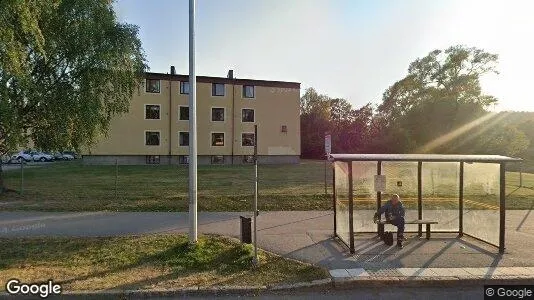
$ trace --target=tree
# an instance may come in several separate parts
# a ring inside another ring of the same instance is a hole
[[[352,153],[360,151],[369,144],[369,129],[373,114],[373,106],[368,104],[358,109],[353,109],[351,104],[346,99],[338,98],[333,99],[325,95],[319,94],[312,88],[308,88],[301,98],[301,140],[302,156],[306,158],[324,158],[324,136],[326,132],[330,132],[332,136],[332,149],[333,153]]]
[[[495,97],[483,94],[480,85],[480,77],[491,72],[497,73],[496,68],[498,56],[476,48],[467,48],[463,46],[455,46],[444,50],[434,50],[424,57],[416,60],[409,65],[408,75],[395,83],[384,92],[382,102],[378,108],[378,113],[382,127],[380,134],[383,139],[378,142],[381,146],[375,148],[385,148],[390,152],[411,152],[418,151],[435,152],[444,148],[437,144],[435,148],[424,147],[437,138],[453,132],[463,125],[484,115],[488,107],[498,101]]]
[[[79,0],[68,1],[64,0],[24,1],[8,0],[0,3],[0,114],[0,154],[5,154],[17,146],[24,145],[30,138],[36,146],[44,150],[73,149],[79,150],[82,146],[91,144],[100,132],[106,133],[113,116],[127,112],[132,94],[140,82],[141,74],[147,69],[144,55],[136,26],[118,22],[110,0],[87,1]],[[0,188],[4,190],[2,179],[0,172]]]

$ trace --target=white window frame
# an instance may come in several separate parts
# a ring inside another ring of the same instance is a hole
[[[225,83],[216,83],[212,82],[211,85],[211,93],[210,91],[211,97],[216,98],[222,98],[226,97],[227,93],[227,84]],[[215,84],[222,84],[224,87],[224,94],[222,95],[214,95],[213,90]]]
[[[188,140],[188,145],[180,145],[180,134],[183,133],[188,133],[189,135],[189,131],[179,131],[178,134],[178,146],[181,147],[189,147],[189,142]]]
[[[189,111],[189,106],[187,105],[179,105],[178,108],[178,121],[184,121],[188,122],[189,120],[190,119],[184,120],[185,119],[180,119],[181,115],[180,114],[180,108],[183,107],[187,107],[188,109],[188,113]]]
[[[217,131],[211,131],[209,137],[209,143],[210,147],[217,148],[222,148],[226,147],[226,134],[225,132]],[[223,145],[221,146],[213,145],[212,141],[213,139],[213,134],[217,134],[218,133],[222,133],[223,135]]]
[[[143,139],[143,145],[146,147],[160,147],[162,144],[162,139],[161,130],[144,130]],[[146,137],[147,132],[155,132],[159,133],[159,144],[157,145],[147,145],[146,142],[147,142]]]
[[[179,92],[179,94],[184,95],[189,95],[190,91],[190,86],[189,81],[180,81]],[[189,87],[189,89],[188,93],[182,93],[182,85],[185,84],[186,82]]]
[[[161,94],[161,87],[162,89],[161,83],[161,79],[151,79],[145,78],[145,82],[144,93],[149,94]],[[149,80],[157,80],[159,83],[159,91],[157,92],[151,92],[147,91],[148,83]]]
[[[252,100],[256,99],[256,86],[252,85],[250,85],[244,84],[243,86],[242,84],[241,95],[242,99]],[[244,91],[246,86],[250,86],[253,87],[253,97],[245,97],[245,95]]]
[[[243,145],[243,134],[250,134],[254,135],[254,132],[241,132],[241,147],[254,147],[254,145],[250,146]]]
[[[241,123],[252,124],[256,122],[256,112],[255,114],[256,109],[252,108],[242,108],[241,111],[240,119]],[[253,110],[254,112],[254,120],[252,122],[244,121],[243,120],[243,110]]]
[[[227,119],[226,112],[226,107],[220,107],[212,106],[210,109],[210,114],[209,118],[210,122],[215,123],[225,123]],[[223,121],[214,121],[213,118],[213,109],[220,109],[222,108],[223,110]]]
[[[161,120],[162,111],[161,104],[144,104],[144,120]],[[159,118],[157,119],[148,119],[146,118],[147,106],[158,106],[159,108]]]

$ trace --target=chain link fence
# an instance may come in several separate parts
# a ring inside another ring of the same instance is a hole
[[[189,203],[188,178],[188,165],[122,165],[118,164],[106,165],[84,165],[81,160],[65,162],[58,162],[15,164],[3,165],[3,175],[5,186],[15,191],[0,195],[0,209],[7,210],[91,211],[187,211]],[[328,210],[332,208],[332,172],[331,165],[321,161],[301,160],[301,164],[289,165],[258,165],[259,185],[259,210]],[[254,197],[254,167],[251,163],[242,165],[198,165],[198,211],[251,211]]]

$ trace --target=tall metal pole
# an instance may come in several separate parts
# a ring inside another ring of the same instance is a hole
[[[253,221],[254,227],[254,252],[253,265],[256,266],[259,264],[257,250],[257,228],[258,200],[258,170],[257,147],[257,125],[254,125],[254,153],[255,175],[255,180],[254,203]]]
[[[195,63],[195,8],[196,0],[189,0],[189,87],[190,85],[189,94],[189,177],[189,224],[190,228],[189,233],[189,243],[197,243],[197,150],[196,97],[196,86]]]

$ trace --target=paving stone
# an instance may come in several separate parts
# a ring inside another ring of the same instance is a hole
[[[480,267],[482,268],[463,268],[465,271],[475,276],[482,276],[486,278],[491,277],[494,272],[489,268],[485,267]]]
[[[334,279],[339,278],[350,278],[351,276],[346,269],[334,269],[329,271],[330,274]]]
[[[523,267],[508,267],[513,270],[514,270],[515,274],[518,275],[531,275],[530,271],[527,268]]]
[[[518,275],[522,275],[522,273],[518,268],[508,267],[500,267],[498,268],[497,269],[497,275],[514,276]]]
[[[428,268],[438,276],[443,277],[462,277],[472,275],[466,271],[461,268]]]
[[[370,275],[364,270],[366,269],[360,268],[355,268],[353,269],[347,269],[347,271],[351,277],[367,277]]]
[[[412,276],[422,277],[426,277],[430,276],[434,277],[438,275],[426,268],[398,268],[397,270],[402,274],[405,276],[414,277]]]

